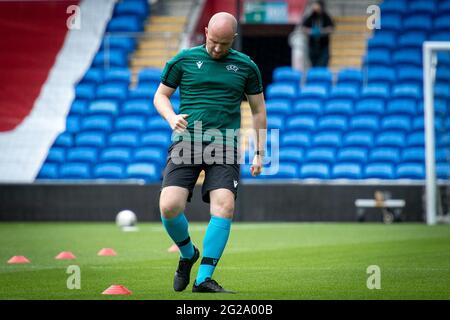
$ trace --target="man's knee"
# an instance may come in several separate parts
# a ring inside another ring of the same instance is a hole
[[[230,191],[228,195],[228,193],[223,193],[220,195],[211,197],[211,214],[217,216],[225,218],[232,218],[234,213],[234,209],[235,205],[234,196]]]
[[[186,203],[186,195],[182,192],[175,192],[178,190],[163,190],[161,194],[159,203],[161,216],[165,218],[172,218],[184,211]]]

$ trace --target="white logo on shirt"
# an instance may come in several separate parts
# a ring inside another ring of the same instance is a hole
[[[203,61],[197,61],[196,63],[199,70],[202,66],[203,64]]]
[[[227,65],[226,68],[228,71],[232,71],[236,72],[240,69],[236,66],[231,64],[232,65]]]
[[[233,180],[234,186],[234,188],[236,188],[238,184],[239,183],[235,180]]]

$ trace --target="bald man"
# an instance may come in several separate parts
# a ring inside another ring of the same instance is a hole
[[[202,200],[210,204],[210,219],[203,242],[203,253],[197,276],[192,288],[192,292],[232,292],[222,288],[212,277],[214,271],[223,253],[229,236],[239,180],[239,165],[237,134],[240,127],[240,105],[245,93],[248,99],[252,112],[254,129],[266,129],[266,114],[261,77],[258,67],[249,57],[231,48],[236,35],[237,21],[231,14],[222,12],[214,15],[205,29],[206,44],[182,51],[167,63],[162,73],[160,84],[154,98],[154,104],[160,114],[170,125],[174,133],[172,137],[174,142],[169,148],[166,166],[164,172],[159,204],[162,222],[171,239],[179,246],[181,256],[174,277],[173,286],[175,291],[182,291],[189,285],[191,269],[200,256],[199,250],[193,245],[188,232],[188,222],[184,212],[186,204],[191,198],[193,189],[201,171],[205,170],[205,178],[202,188]],[[261,173],[265,142],[265,135],[257,135],[257,147],[250,170],[255,177]],[[179,115],[175,113],[169,98],[179,86],[181,102]]]

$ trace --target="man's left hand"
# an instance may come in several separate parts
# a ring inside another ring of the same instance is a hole
[[[252,176],[256,177],[257,176],[261,174],[262,170],[262,156],[258,155],[255,155],[250,169]]]

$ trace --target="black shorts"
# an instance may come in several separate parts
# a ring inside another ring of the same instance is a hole
[[[196,182],[202,170],[205,170],[205,177],[202,188],[202,198],[205,203],[210,203],[210,199],[209,192],[213,190],[222,188],[230,190],[234,195],[236,200],[240,174],[239,156],[236,148],[226,150],[224,147],[222,150],[222,155],[218,154],[218,158],[223,160],[211,163],[211,160],[205,160],[202,156],[208,145],[202,143],[201,152],[199,147],[194,152],[194,147],[191,147],[191,156],[186,156],[185,160],[190,159],[190,161],[181,163],[176,153],[172,153],[175,147],[180,148],[184,142],[175,142],[169,147],[166,166],[163,172],[163,180],[161,189],[170,186],[176,186],[185,188],[189,191],[189,195],[187,201],[190,202]],[[215,157],[215,152],[210,153]]]

